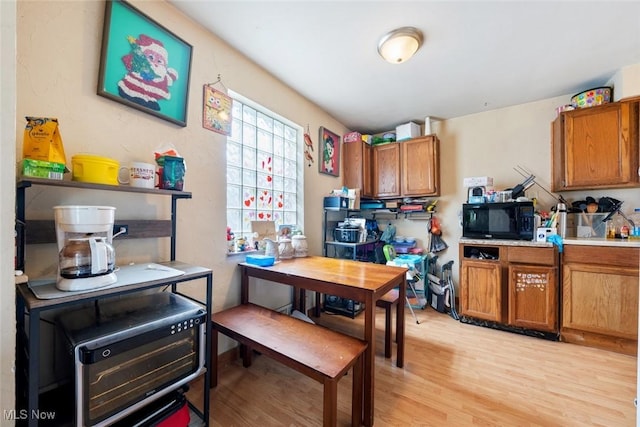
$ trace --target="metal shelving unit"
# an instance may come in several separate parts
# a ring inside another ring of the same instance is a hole
[[[197,301],[205,306],[208,314],[212,312],[212,286],[213,274],[211,269],[187,264],[175,260],[177,199],[191,198],[191,193],[181,191],[146,189],[124,186],[115,186],[58,180],[34,179],[18,181],[16,193],[16,223],[18,227],[17,267],[23,269],[25,264],[25,245],[30,242],[29,223],[26,219],[25,196],[26,189],[34,185],[40,185],[93,190],[118,191],[130,193],[146,193],[154,195],[171,197],[171,220],[160,232],[154,231],[153,237],[169,237],[171,241],[171,261],[165,265],[184,271],[184,275],[166,279],[143,282],[113,288],[66,296],[55,299],[38,299],[26,283],[16,286],[16,321],[17,325],[16,348],[16,407],[20,410],[27,410],[27,417],[19,421],[18,425],[38,426],[39,419],[29,414],[37,414],[41,409],[40,370],[40,324],[44,313],[48,311],[163,287],[169,286],[172,292],[179,293],[177,288],[178,284],[194,280],[202,279],[206,280],[206,301]],[[205,372],[202,413],[189,402],[191,411],[196,413],[204,426],[208,425],[210,406],[210,374],[211,322],[207,322],[205,344]],[[36,236],[34,240],[40,243],[55,243],[54,221],[46,221],[45,226],[39,228],[46,237]],[[149,233],[142,223],[146,221],[138,221],[141,231],[139,237],[149,237]],[[157,228],[157,221],[150,221],[152,230]]]

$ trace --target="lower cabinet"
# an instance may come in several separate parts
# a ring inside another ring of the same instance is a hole
[[[473,319],[492,322],[498,327],[502,325],[515,331],[522,330],[540,331],[557,334],[559,326],[558,317],[558,253],[556,247],[544,246],[518,246],[516,241],[508,244],[491,244],[461,243],[459,248],[460,252],[460,303],[462,316]]]
[[[465,259],[461,264],[460,296],[461,314],[472,317],[492,321],[499,322],[503,321],[503,297],[502,267],[498,261],[478,260]]]
[[[558,331],[558,322],[557,267],[521,265],[516,264],[508,267],[509,279],[508,324],[523,328],[548,331]]]
[[[637,355],[638,317],[638,287],[640,248],[607,247],[591,246],[565,245],[563,256],[563,282],[562,291],[563,303],[561,333],[561,340],[568,342],[590,346],[632,355]]]

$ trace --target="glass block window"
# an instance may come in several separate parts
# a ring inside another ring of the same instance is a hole
[[[238,94],[228,91],[233,100],[232,109],[232,133],[227,138],[227,224],[238,238],[240,236],[249,237],[251,233],[251,221],[274,221],[277,229],[280,224],[295,225],[302,229],[302,201],[299,197],[302,193],[302,163],[301,152],[303,131],[301,127],[254,103]]]

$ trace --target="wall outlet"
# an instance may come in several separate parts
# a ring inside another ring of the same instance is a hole
[[[128,225],[124,224],[114,224],[113,229],[113,236],[118,235],[123,236],[128,235],[129,231]]]

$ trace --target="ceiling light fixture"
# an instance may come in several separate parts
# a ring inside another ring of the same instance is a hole
[[[422,33],[417,29],[413,27],[401,27],[386,34],[381,38],[378,44],[378,52],[388,62],[395,64],[403,63],[412,57],[422,45],[423,39]]]

